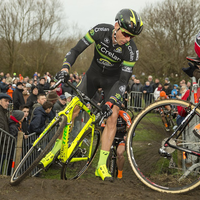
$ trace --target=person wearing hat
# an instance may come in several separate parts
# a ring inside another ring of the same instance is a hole
[[[20,131],[22,131],[22,123],[24,119],[24,112],[20,110],[13,110],[11,117],[10,115],[9,124],[9,130],[10,134],[17,138],[19,130]],[[26,139],[27,139],[27,135],[23,137],[25,138]]]
[[[171,97],[172,99],[176,99],[176,97],[178,94],[178,89],[177,91],[178,85],[176,84],[173,85],[173,90],[171,92]]]
[[[53,107],[54,112],[57,113],[61,111],[65,108],[66,104],[66,96],[64,95],[60,95],[59,99],[57,100]]]
[[[59,97],[56,92],[57,91],[52,91],[48,93],[46,97],[47,97],[47,101],[50,101],[53,105],[54,106],[56,102],[59,98]],[[49,116],[50,121],[55,117],[56,113],[53,108],[49,114],[50,118]]]
[[[6,81],[6,78],[4,77],[2,77],[2,79],[0,83],[0,90],[2,93],[6,93],[9,87],[9,85]]]
[[[14,92],[13,93],[13,110],[19,110],[19,108],[20,106],[25,104],[25,100],[24,99],[22,91],[23,93],[23,86],[22,82],[17,82],[16,86],[17,86]]]
[[[9,127],[7,114],[8,110],[8,108],[10,101],[12,101],[11,97],[8,94],[4,93],[0,93],[0,128],[7,132],[9,132]],[[0,148],[1,150],[1,146]]]
[[[26,106],[28,106],[30,110],[29,113],[31,114],[33,110],[33,105],[37,103],[38,90],[37,86],[32,86],[30,95],[27,99]],[[46,97],[45,98],[46,100]]]
[[[45,83],[45,78],[43,77],[41,77],[39,81],[38,88],[38,94],[45,94],[44,90],[44,86],[46,82]]]

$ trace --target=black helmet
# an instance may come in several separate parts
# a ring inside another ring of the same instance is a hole
[[[117,14],[115,18],[115,21],[118,21],[120,27],[123,28],[128,31],[132,34],[135,35],[139,35],[141,32],[143,28],[143,23],[141,17],[134,11],[130,9],[121,9]]]

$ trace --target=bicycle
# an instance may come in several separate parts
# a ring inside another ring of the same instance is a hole
[[[36,169],[40,161],[51,149],[54,145],[56,140],[62,132],[62,146],[60,152],[59,158],[62,163],[61,178],[64,179],[78,179],[87,169],[96,155],[100,141],[101,131],[98,127],[106,116],[100,114],[101,112],[101,108],[95,104],[92,100],[83,93],[76,88],[73,84],[68,81],[67,84],[75,90],[77,94],[72,100],[66,107],[63,111],[59,112],[35,141],[30,149],[20,162],[13,174],[9,183],[14,186],[20,183],[24,178],[30,174],[34,175],[34,169],[39,170]],[[81,130],[76,136],[74,140],[69,144],[70,131],[72,127],[72,120],[73,112],[77,107],[77,106],[88,114],[88,120],[84,126]],[[93,110],[88,109],[86,105],[87,102],[90,102]],[[52,89],[56,88],[62,81],[58,81]],[[73,163],[73,170],[72,172],[69,166],[69,163]],[[57,127],[57,130],[55,134],[52,134],[51,131]]]
[[[128,159],[132,169],[136,175],[145,185],[154,190],[167,193],[182,193],[190,191],[200,185],[200,139],[195,134],[191,133],[195,125],[200,123],[200,108],[199,110],[200,103],[194,104],[182,100],[170,99],[165,100],[161,100],[151,104],[138,114],[134,120],[129,130],[127,138],[127,151]],[[181,107],[181,113],[185,112],[185,118],[177,128],[171,133],[165,131],[160,115],[161,114],[155,111],[168,105],[170,105],[176,110]]]

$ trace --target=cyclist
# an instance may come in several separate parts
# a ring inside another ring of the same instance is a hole
[[[65,81],[68,79],[69,70],[74,63],[77,57],[88,47],[93,43],[95,43],[95,50],[93,59],[91,65],[85,74],[82,80],[77,87],[88,96],[92,98],[95,94],[98,88],[102,88],[105,94],[105,103],[102,108],[102,112],[108,117],[106,126],[102,135],[102,143],[99,160],[95,175],[101,177],[102,180],[112,180],[112,176],[108,172],[106,165],[106,163],[109,153],[116,131],[116,127],[119,108],[118,101],[124,93],[129,80],[132,74],[133,67],[138,59],[139,52],[132,38],[141,33],[143,28],[143,23],[140,16],[132,9],[122,9],[117,14],[115,20],[116,21],[114,26],[109,24],[99,24],[90,30],[82,39],[78,41],[77,45],[66,54],[61,71],[57,73],[56,77],[59,81],[61,79]]]
[[[166,120],[164,110],[161,108],[160,112],[163,123],[165,126],[166,131],[170,131],[169,126]],[[160,94],[160,98],[159,96],[157,100],[160,100],[169,99],[169,98],[164,91],[161,91]],[[170,105],[166,105],[165,108],[169,113],[171,110],[171,109]]]

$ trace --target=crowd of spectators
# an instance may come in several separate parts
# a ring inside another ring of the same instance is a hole
[[[40,76],[40,73],[35,72],[31,78],[27,76],[25,78],[20,74],[13,73],[13,77],[11,77],[9,73],[5,74],[2,71],[0,74],[0,110],[2,118],[2,123],[0,123],[0,128],[8,132],[15,137],[17,137],[17,131],[23,131],[25,140],[30,133],[36,132],[37,135],[41,133],[44,129],[49,121],[53,119],[57,112],[61,111],[71,100],[73,94],[73,90],[65,84],[60,84],[55,90],[50,90],[50,87],[55,84],[53,76],[48,72],[43,75],[45,76]],[[82,77],[81,75],[80,77],[76,71],[74,74],[70,74],[70,80],[74,85],[78,84]],[[12,102],[12,113],[7,117],[6,113],[8,109],[9,102]]]
[[[73,89],[66,84],[60,84],[55,90],[50,90],[50,87],[55,84],[53,76],[47,71],[42,77],[39,73],[35,72],[32,77],[24,77],[20,74],[13,73],[13,77],[8,73],[4,74],[2,71],[0,74],[0,93],[8,95],[13,104],[13,108],[14,112],[12,113],[8,122],[8,126],[14,123],[19,123],[18,131],[21,127],[21,129],[24,133],[25,137],[30,133],[35,132],[39,134],[43,131],[48,121],[52,120],[56,113],[60,111],[70,102],[73,95]],[[160,92],[164,91],[166,95],[170,98],[176,98],[181,99],[184,95],[187,90],[191,87],[190,81],[181,80],[179,84],[170,82],[169,78],[165,77],[164,83],[161,83],[158,78],[153,79],[151,75],[148,76],[146,81],[143,83],[134,75],[132,75],[127,88],[127,91],[130,95],[130,106],[134,107],[136,111],[140,111],[143,98],[146,105],[156,100],[160,96]],[[84,75],[80,75],[76,72],[72,73],[74,74],[70,74],[70,81],[76,86],[80,81]],[[100,87],[93,99],[98,103],[102,97],[102,90]],[[8,132],[8,128],[0,126],[0,128],[4,129]],[[21,118],[22,111],[24,114],[23,118]],[[15,132],[12,134],[16,136]]]

